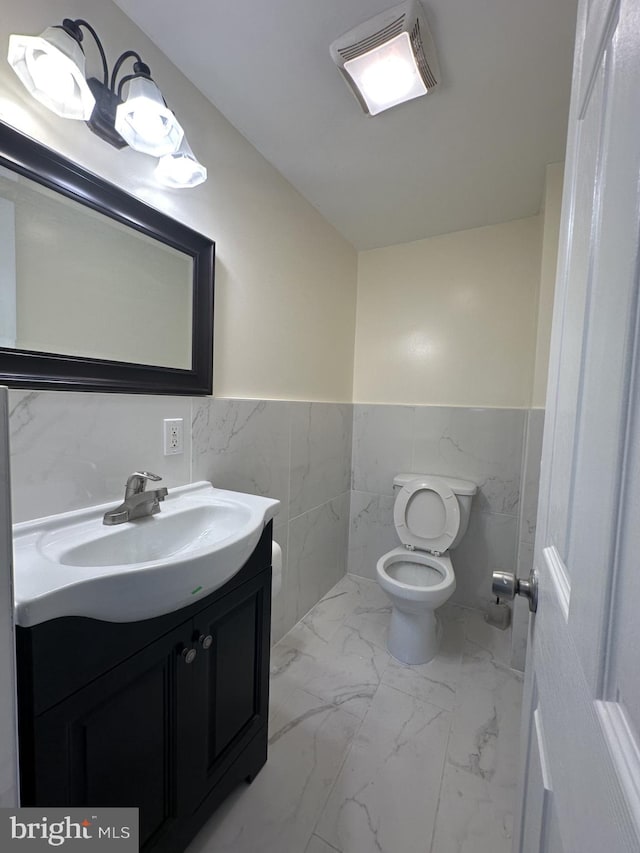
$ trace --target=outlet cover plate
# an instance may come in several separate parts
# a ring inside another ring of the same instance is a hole
[[[176,418],[174,419],[163,419],[164,456],[183,454],[184,450],[184,422],[182,418]]]

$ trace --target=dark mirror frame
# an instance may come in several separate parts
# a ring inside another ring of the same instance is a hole
[[[213,241],[148,205],[0,121],[0,165],[80,203],[193,258],[192,329],[192,366],[190,370],[4,348],[0,347],[0,385],[23,388],[154,394],[203,395],[212,393],[214,272],[215,246]]]

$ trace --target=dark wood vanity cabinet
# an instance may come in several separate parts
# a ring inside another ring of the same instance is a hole
[[[266,761],[267,741],[269,648],[270,640],[271,528],[269,524],[251,558],[237,575],[222,588],[198,603],[174,613],[137,623],[110,623],[78,617],[59,619],[30,628],[17,628],[21,787],[22,805],[63,806],[138,806],[140,810],[140,850],[151,853],[179,853],[230,790],[243,780],[251,780]]]

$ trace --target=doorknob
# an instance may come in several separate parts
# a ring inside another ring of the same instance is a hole
[[[513,599],[516,594],[521,595],[527,598],[529,603],[529,610],[535,613],[537,609],[538,589],[537,577],[534,571],[532,570],[527,580],[517,578],[514,574],[500,571],[494,571],[492,578],[492,590],[493,594],[501,598]]]

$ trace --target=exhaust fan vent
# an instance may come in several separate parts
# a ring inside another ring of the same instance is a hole
[[[419,71],[424,82],[428,90],[432,89],[437,85],[438,81],[427,59],[425,52],[420,29],[420,24],[417,19],[410,36],[414,54],[415,55]],[[431,52],[434,53],[432,39],[429,32],[428,37],[431,48]]]
[[[397,19],[387,26],[370,36],[362,39],[356,43],[344,48],[338,48],[340,55],[344,61],[350,60],[368,51],[385,43],[402,32],[405,16],[401,15]]]
[[[334,41],[330,48],[331,56],[365,112],[371,116],[406,101],[428,94],[440,81],[440,74],[432,38],[420,0],[408,0],[355,27]]]

